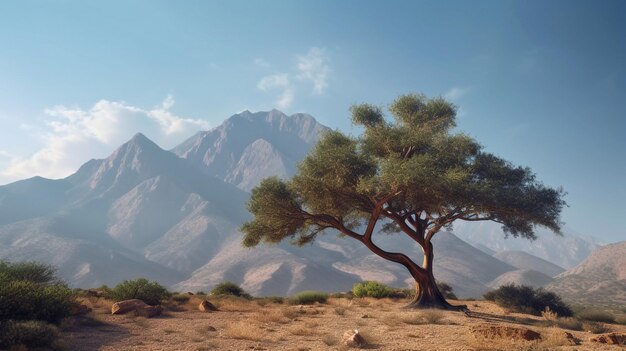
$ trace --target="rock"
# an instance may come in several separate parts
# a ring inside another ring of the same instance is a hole
[[[111,311],[112,314],[124,314],[135,310],[138,308],[142,308],[148,305],[141,300],[137,299],[132,299],[130,300],[126,300],[114,303],[112,306]]]
[[[567,341],[573,346],[576,345],[580,345],[580,342],[581,340],[573,336],[574,335],[568,332],[564,332],[564,336]]]
[[[208,331],[213,332],[217,331],[217,329],[215,327],[211,326],[207,326],[205,329]]]
[[[542,337],[539,333],[529,329],[521,327],[500,326],[490,325],[477,325],[471,327],[470,330],[475,336],[481,336],[487,339],[499,339],[522,340],[530,341],[539,339]]]
[[[365,314],[360,317],[362,318],[370,318],[368,314]]]
[[[136,308],[134,313],[138,316],[147,318],[151,318],[162,314],[162,307],[159,305],[155,306],[145,305],[147,306]]]
[[[85,315],[93,310],[89,307],[85,305],[78,303],[73,303],[71,306],[70,314],[73,316],[81,315]]]
[[[617,333],[613,332],[613,333],[604,334],[596,336],[591,338],[590,341],[607,344],[618,345],[626,345],[626,333]]]
[[[218,310],[216,306],[211,303],[207,300],[205,299],[199,304],[198,309],[203,312],[209,312],[216,311]]]
[[[364,347],[367,343],[365,340],[361,335],[357,329],[353,330],[345,331],[342,337],[342,343],[349,347],[355,347],[359,348]]]

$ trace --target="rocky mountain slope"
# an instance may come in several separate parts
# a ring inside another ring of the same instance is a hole
[[[294,173],[298,162],[303,158],[317,141],[321,133],[328,128],[318,123],[312,116],[305,114],[296,114],[289,117],[276,109],[269,112],[252,113],[247,110],[231,117],[218,127],[211,130],[198,133],[174,148],[172,152],[185,159],[205,173],[219,178],[249,192],[263,178],[270,176],[288,177]]]
[[[561,294],[568,301],[580,303],[591,303],[601,305],[626,305],[626,241],[605,245],[597,249],[579,265],[556,276],[555,281],[546,288]]]
[[[521,270],[533,270],[541,273],[549,277],[553,277],[565,271],[565,269],[543,259],[522,251],[510,250],[512,251],[503,251],[493,254],[494,257],[515,267]]]

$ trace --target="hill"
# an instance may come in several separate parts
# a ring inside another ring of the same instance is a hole
[[[597,249],[585,260],[579,265],[556,276],[554,282],[546,288],[556,292],[561,295],[568,301],[576,303],[587,303],[599,305],[619,305],[626,306],[626,241],[606,245]]]

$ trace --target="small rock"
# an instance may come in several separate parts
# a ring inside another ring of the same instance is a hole
[[[369,318],[371,317],[367,314],[363,314],[365,315],[361,316],[361,318]]]
[[[367,344],[365,340],[361,335],[357,329],[353,330],[345,331],[342,337],[342,343],[349,347],[355,347],[359,348],[363,347]]]
[[[216,306],[211,303],[207,300],[205,299],[199,304],[198,309],[203,312],[207,312],[216,311],[218,310]]]
[[[581,340],[573,336],[574,335],[568,332],[564,332],[564,336],[565,338],[572,346],[579,345]]]
[[[626,333],[618,333],[612,332],[614,333],[610,333],[597,336],[591,338],[590,341],[592,341],[600,343],[616,345],[626,345]]]
[[[162,309],[161,305],[153,306],[148,305],[143,307],[135,309],[135,314],[138,316],[147,318],[151,318],[162,314]]]
[[[148,305],[141,300],[137,299],[132,299],[130,300],[126,300],[114,303],[112,306],[111,311],[112,314],[124,314],[135,310],[138,308],[142,308]]]
[[[208,331],[213,332],[217,331],[217,329],[215,327],[211,326],[207,326],[205,329]]]
[[[71,306],[70,314],[73,316],[84,315],[92,311],[93,310],[89,307],[85,305],[78,303],[73,303]]]
[[[529,329],[521,327],[500,326],[490,325],[478,325],[470,327],[470,331],[475,335],[479,335],[487,339],[509,339],[530,341],[539,339],[542,337],[539,333]]]

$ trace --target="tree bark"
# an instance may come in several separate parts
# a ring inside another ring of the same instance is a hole
[[[433,273],[433,245],[428,241],[424,246],[424,255],[423,268],[425,272],[415,271],[411,271],[411,275],[416,279],[416,291],[414,299],[405,307],[409,308],[433,308],[451,310],[464,310],[468,307],[464,305],[455,306],[448,303],[443,295],[438,288]]]

